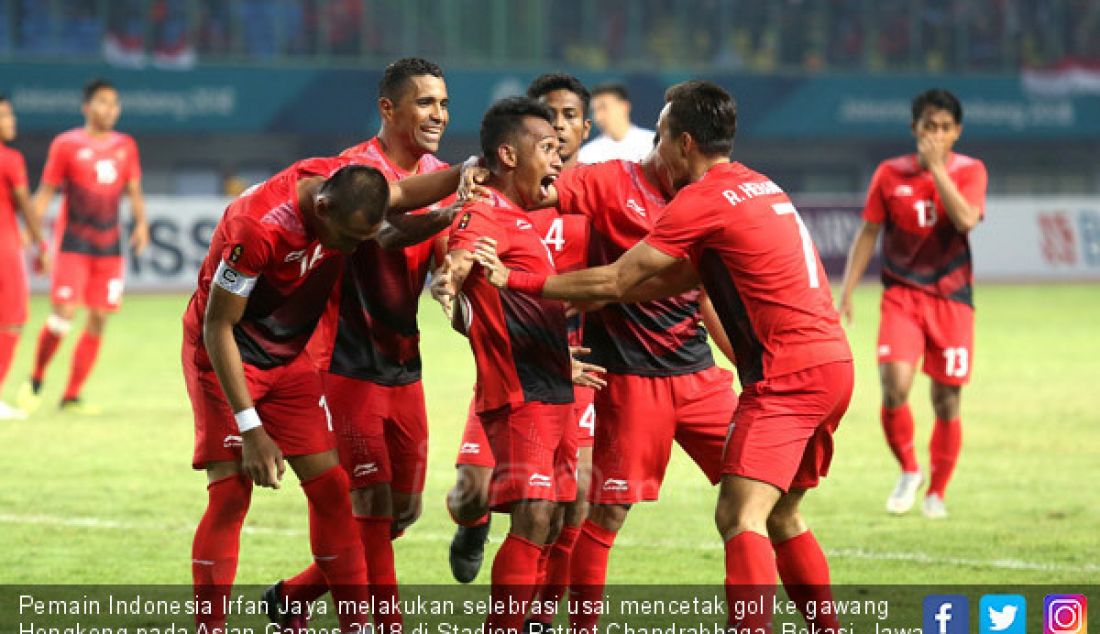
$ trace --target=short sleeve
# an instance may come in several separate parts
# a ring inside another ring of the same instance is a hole
[[[978,207],[980,216],[984,218],[986,192],[988,180],[987,169],[981,161],[975,161],[974,165],[961,174],[957,184],[960,193],[968,203]]]
[[[255,278],[259,276],[269,264],[274,250],[270,233],[256,219],[243,215],[238,215],[228,221],[226,229],[226,241],[221,257],[223,263],[241,275]]]
[[[64,182],[66,177],[69,160],[69,144],[62,141],[61,136],[54,139],[49,148],[47,158],[42,177],[42,182],[55,187],[61,186]]]
[[[688,257],[689,253],[710,231],[709,225],[704,221],[705,213],[717,218],[717,213],[696,196],[681,192],[664,210],[651,231],[644,239],[646,243],[671,257],[678,258]]]
[[[492,220],[492,209],[481,203],[475,203],[467,207],[456,216],[449,235],[448,250],[463,249],[473,251],[477,239],[482,236],[493,237],[499,241],[503,238],[498,227]],[[504,246],[498,244],[498,250]]]
[[[594,173],[602,164],[582,165],[564,171],[554,184],[558,198],[558,211],[562,214],[582,214],[592,218],[601,206],[600,202],[601,198],[598,188],[599,179],[594,177]]]
[[[128,181],[140,180],[142,176],[138,146],[132,137],[128,137],[128,162]]]
[[[862,215],[863,219],[868,222],[879,223],[885,222],[887,216],[886,211],[885,201],[882,193],[886,170],[885,164],[880,164],[873,176],[868,191]]]
[[[14,190],[21,187],[26,187],[28,183],[25,162],[23,156],[14,150],[9,154],[10,158],[4,162],[3,177],[10,189]]]

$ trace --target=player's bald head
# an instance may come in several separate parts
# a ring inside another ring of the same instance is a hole
[[[380,171],[373,167],[364,165],[349,165],[341,168],[324,181],[318,193],[327,200],[326,206],[330,217],[339,222],[346,222],[356,211],[361,213],[369,224],[381,223],[387,206],[389,195],[389,184]]]
[[[684,133],[689,134],[701,153],[707,156],[727,156],[731,153],[737,126],[737,110],[735,101],[731,95],[717,84],[707,81],[693,80],[679,83],[669,88],[665,93],[667,126],[672,137],[678,137]]]

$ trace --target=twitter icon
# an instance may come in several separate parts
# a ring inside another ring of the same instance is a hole
[[[980,599],[979,610],[980,634],[1026,634],[1026,599],[1021,595],[999,594],[995,595],[985,595]]]

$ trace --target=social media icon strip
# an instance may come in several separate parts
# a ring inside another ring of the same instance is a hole
[[[981,634],[1026,634],[1026,599],[1022,595],[1006,594],[985,595],[981,598],[979,606],[979,621]]]
[[[1045,595],[1043,614],[1044,634],[1087,634],[1087,601],[1085,595],[1074,594]]]
[[[969,634],[969,606],[967,597],[962,595],[927,595],[923,603],[923,634]]]

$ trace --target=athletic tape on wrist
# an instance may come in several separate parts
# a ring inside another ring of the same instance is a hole
[[[254,428],[262,426],[261,421],[254,407],[251,407],[234,414],[237,426],[239,430],[242,434]]]

